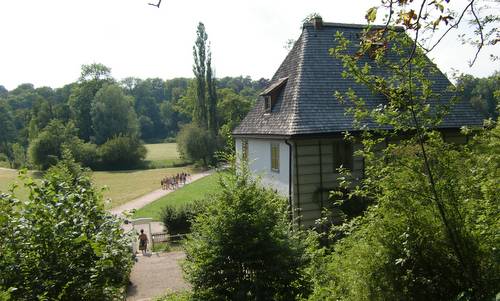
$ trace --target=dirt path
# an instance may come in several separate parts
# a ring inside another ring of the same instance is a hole
[[[157,253],[147,256],[138,256],[138,260],[134,266],[131,275],[131,283],[127,290],[127,301],[145,301],[162,295],[169,291],[177,291],[188,290],[189,286],[182,277],[182,272],[178,262],[185,258],[184,252]]]
[[[170,193],[175,190],[168,190],[158,189],[147,194],[116,207],[109,209],[110,212],[116,215],[121,215],[122,212],[141,208],[150,203]],[[187,184],[188,184],[213,173],[213,169],[205,172],[195,174],[191,176],[191,178]]]

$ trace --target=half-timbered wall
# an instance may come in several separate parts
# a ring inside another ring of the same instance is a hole
[[[335,139],[318,139],[294,140],[293,169],[293,197],[295,213],[299,216],[301,225],[308,226],[314,225],[314,221],[321,217],[321,209],[328,201],[330,191],[338,186],[338,177],[340,176],[335,166],[338,161],[338,144],[344,141],[340,138]],[[352,161],[353,177],[361,177],[363,173],[363,162],[362,158],[353,156]],[[360,146],[355,143],[351,146],[354,151]]]

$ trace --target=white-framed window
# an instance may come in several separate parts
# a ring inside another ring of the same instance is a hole
[[[271,143],[271,149],[270,147],[271,153],[271,171],[280,173],[279,172],[279,164],[280,166],[279,155],[280,151],[279,150],[279,144],[275,143]]]
[[[248,141],[247,139],[243,139],[242,142],[242,160],[247,161],[248,161]]]

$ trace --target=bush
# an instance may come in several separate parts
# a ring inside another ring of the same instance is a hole
[[[206,210],[196,217],[192,229],[192,233],[188,235],[185,245],[187,257],[183,267],[186,279],[193,285],[193,300],[294,300],[301,293],[307,294],[308,284],[300,271],[306,262],[305,246],[298,232],[293,229],[289,221],[285,200],[272,191],[261,187],[258,182],[250,178],[245,171],[237,175],[233,174],[221,180],[220,192],[216,194]]]
[[[200,128],[194,124],[188,124],[183,127],[178,134],[177,138],[176,138],[178,150],[182,158],[194,161],[201,161],[205,167],[212,161],[217,144],[216,137],[213,137],[208,130]]]
[[[80,140],[70,145],[68,144],[65,145],[71,152],[77,162],[81,163],[84,167],[96,168],[98,165],[100,160],[97,145],[90,143],[85,143],[81,140]]]
[[[175,292],[171,293],[168,293],[164,296],[154,299],[154,301],[187,301],[191,300],[192,296],[193,295],[189,292]]]
[[[119,220],[105,211],[103,207],[102,197],[92,186],[90,179],[79,166],[69,160],[63,160],[55,167],[49,170],[44,180],[37,184],[30,179],[25,180],[30,193],[27,200],[20,201],[12,195],[0,194],[0,263],[0,293],[11,289],[12,300],[115,300],[123,296],[123,289],[127,283],[132,264],[130,241],[121,228]]]
[[[102,165],[104,168],[121,169],[130,168],[135,166],[145,158],[147,150],[141,141],[136,137],[119,135],[107,141],[99,147],[99,151]]]
[[[29,149],[30,158],[33,163],[41,169],[44,170],[56,164],[61,157],[64,143],[65,145],[72,145],[80,142],[76,135],[76,130],[71,123],[66,125],[59,120],[52,120],[39,134],[30,144]]]
[[[175,205],[168,205],[163,208],[160,214],[162,222],[166,227],[170,235],[185,234],[190,232],[192,221],[197,215],[203,211],[206,206],[205,202],[196,201],[194,202],[185,204],[177,206]]]
[[[379,165],[368,166],[367,171],[369,176],[364,182],[376,198],[376,206],[371,206],[364,216],[343,227],[348,236],[335,245],[332,253],[321,260],[313,270],[314,292],[309,300],[488,300],[500,291],[498,276],[500,272],[499,230],[500,192],[498,182],[500,135],[500,126],[477,139],[474,147],[469,146],[459,147],[445,144],[437,137],[430,137],[426,143],[427,151],[435,177],[435,187],[442,203],[442,209],[447,218],[445,223],[422,173],[421,155],[414,146],[403,143],[388,151],[392,153],[391,160]]]

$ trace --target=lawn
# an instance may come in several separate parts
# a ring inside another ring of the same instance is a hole
[[[179,167],[180,168],[167,168],[144,170],[114,171],[103,171],[93,172],[92,176],[96,187],[100,188],[107,185],[108,189],[104,191],[104,197],[111,200],[106,202],[106,208],[113,208],[145,194],[160,188],[160,181],[163,177],[176,174],[182,172],[187,172],[192,173],[192,169]]]
[[[177,150],[177,143],[162,143],[160,144],[144,144],[147,150],[147,154],[145,160],[145,165],[151,168],[160,168],[180,166],[186,164],[185,160],[181,159]]]
[[[136,211],[133,218],[150,217],[156,220],[160,220],[160,211],[167,204],[180,205],[198,200],[204,199],[207,196],[214,193],[219,189],[218,182],[220,174],[216,173],[205,177],[188,184],[185,186],[176,190]]]

